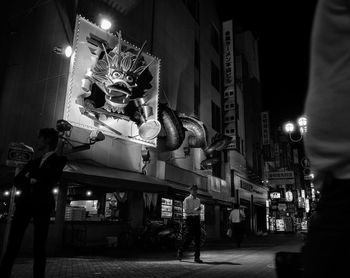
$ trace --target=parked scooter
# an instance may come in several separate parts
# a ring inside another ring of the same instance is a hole
[[[139,238],[140,240],[140,245],[145,249],[153,249],[159,247],[160,247],[161,238],[162,239],[164,235],[160,235],[159,233],[163,231],[165,228],[165,224],[161,221],[156,221],[147,219],[144,224],[144,228],[141,233]]]
[[[185,230],[185,224],[181,221],[169,220],[165,223],[162,221],[146,220],[144,228],[139,237],[139,245],[145,249],[152,249],[159,248],[165,250],[165,249],[172,250],[177,250],[181,244],[184,236]],[[203,246],[206,240],[206,233],[205,228],[203,223],[201,226],[201,247]],[[192,241],[190,248],[194,246],[194,244]]]

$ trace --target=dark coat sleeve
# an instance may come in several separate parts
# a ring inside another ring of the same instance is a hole
[[[63,156],[58,156],[55,154],[51,156],[50,156],[44,164],[40,168],[38,167],[34,168],[30,173],[30,177],[35,179],[39,182],[38,183],[50,185],[54,184],[58,182],[62,174],[63,169],[67,162],[67,158]]]
[[[35,165],[36,165],[40,163],[39,159],[35,159],[28,162],[23,168],[14,178],[14,185],[19,188],[20,188],[29,184],[29,181],[30,179],[26,177],[27,173],[31,173],[35,167]]]

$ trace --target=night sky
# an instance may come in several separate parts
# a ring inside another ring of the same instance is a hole
[[[269,111],[273,126],[284,124],[283,123],[288,120],[296,120],[302,113],[307,87],[309,59],[309,47],[310,33],[316,4],[317,0],[299,0],[283,1],[271,0],[267,1],[257,0],[226,0],[220,2],[222,7],[221,11],[224,19],[228,19],[232,18],[234,22],[246,29],[252,30],[259,40],[259,47],[260,69],[263,99],[263,109]],[[230,3],[233,7],[229,10],[226,3]]]

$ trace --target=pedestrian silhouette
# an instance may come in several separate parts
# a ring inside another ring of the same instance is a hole
[[[315,176],[314,185],[320,192],[320,197],[315,211],[311,217],[303,251],[303,277],[345,277],[348,272],[350,241],[350,223],[349,219],[350,211],[350,130],[348,126],[350,119],[350,34],[350,0],[319,0],[317,4],[312,27],[309,78],[307,95],[304,108],[308,121],[308,128],[304,141],[306,154],[310,160],[312,170]]]
[[[45,255],[46,243],[51,213],[55,206],[54,196],[52,190],[59,180],[67,160],[65,157],[57,155],[55,151],[58,141],[58,132],[52,128],[44,128],[39,131],[37,147],[40,157],[29,162],[24,167],[14,178],[14,184],[21,192],[20,196],[16,197],[15,209],[9,235],[8,244],[0,265],[0,274],[2,278],[6,278],[10,277],[13,265],[19,251],[25,231],[31,219],[33,219],[34,231],[33,247],[34,253],[33,278],[41,278],[45,277],[46,254]]]
[[[243,209],[241,208],[240,208],[239,204],[235,203],[231,212],[229,216],[229,221],[232,232],[232,236],[235,241],[238,248],[240,248],[244,237],[245,229],[245,217],[246,217]]]

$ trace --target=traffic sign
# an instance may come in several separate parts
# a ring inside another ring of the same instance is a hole
[[[310,168],[311,166],[310,160],[306,157],[304,157],[301,161],[301,163],[302,167],[306,168]]]
[[[16,143],[12,142],[9,146],[7,158],[6,162],[7,166],[18,167],[19,167],[25,164],[31,160],[33,156],[34,152],[33,148],[24,144],[25,143]]]

